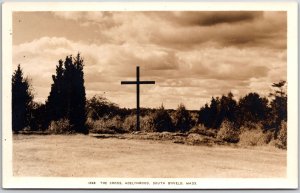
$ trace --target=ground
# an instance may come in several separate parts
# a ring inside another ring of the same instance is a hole
[[[140,140],[132,139],[102,138],[96,138],[91,136],[77,135],[14,135],[13,146],[13,172],[15,176],[42,176],[65,177],[138,177],[185,178],[195,178],[228,177],[232,178],[239,177],[253,178],[286,177],[286,151],[269,147],[237,148],[238,147],[222,146],[218,145],[210,147],[206,146],[195,146],[183,144],[176,144],[169,141]]]

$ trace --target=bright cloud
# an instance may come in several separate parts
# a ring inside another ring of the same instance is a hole
[[[85,62],[85,84],[88,98],[96,94],[103,95],[123,107],[135,107],[135,86],[121,85],[120,80],[133,80],[135,76],[135,68],[138,64],[141,68],[141,80],[156,80],[156,85],[142,85],[141,105],[147,107],[158,107],[162,103],[168,108],[176,108],[179,103],[183,103],[190,109],[198,109],[213,96],[218,96],[232,91],[237,98],[249,92],[258,92],[267,96],[272,83],[286,78],[286,14],[281,12],[188,12],[65,12],[53,12],[39,13],[34,12],[30,13],[14,13],[14,24],[13,66],[14,70],[19,63],[23,67],[25,75],[31,78],[36,100],[44,102],[48,95],[52,81],[51,76],[54,72],[59,59],[64,59],[67,55],[81,53]],[[51,28],[42,25],[31,30],[30,25],[38,22],[35,18],[40,15],[39,19],[52,24]],[[18,23],[19,18],[25,23]],[[28,35],[22,36],[22,32]],[[76,34],[73,29],[77,29]]]

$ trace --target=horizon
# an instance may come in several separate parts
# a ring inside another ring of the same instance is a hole
[[[272,83],[287,79],[287,12],[257,11],[194,11],[172,12],[168,11],[150,12],[93,12],[13,12],[13,71],[19,63],[23,70],[24,75],[31,79],[35,97],[35,101],[44,103],[49,93],[53,75],[59,59],[64,59],[68,55],[75,55],[79,51],[84,59],[85,86],[87,99],[95,95],[103,96],[112,102],[117,104],[122,108],[136,108],[136,92],[134,86],[121,85],[121,81],[135,80],[135,66],[140,66],[140,80],[154,80],[156,85],[141,85],[140,104],[142,108],[156,108],[163,104],[166,109],[176,109],[180,103],[184,104],[188,110],[198,110],[214,97],[225,95],[231,91],[236,100],[251,92],[255,92],[266,98],[270,92]]]

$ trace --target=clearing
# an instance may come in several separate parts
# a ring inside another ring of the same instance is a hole
[[[77,177],[121,177],[129,178],[133,177],[138,178],[203,178],[220,177],[229,178],[255,178],[286,177],[286,151],[269,147],[241,148],[215,145],[211,147],[205,146],[196,146],[177,144],[167,141],[142,140],[109,138],[99,139],[90,136],[78,135],[13,135],[13,172],[14,176],[26,176]]]

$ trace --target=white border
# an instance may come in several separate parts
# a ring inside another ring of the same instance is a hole
[[[298,182],[298,109],[298,69],[297,46],[298,24],[297,20],[298,16],[297,6],[297,2],[276,2],[268,3],[264,2],[260,3],[225,2],[199,3],[191,2],[185,3],[157,2],[147,3],[149,2],[129,3],[122,2],[114,3],[97,3],[93,2],[85,3],[72,2],[66,3],[51,2],[47,3],[27,3],[16,2],[12,3],[4,3],[2,11],[2,38],[3,42],[2,51],[2,65],[2,86],[3,90],[2,99],[2,116],[2,162],[3,175],[2,178],[4,188],[75,188],[94,189],[98,188],[113,189],[247,189],[298,188]],[[211,178],[207,179],[199,178],[174,178],[170,179],[164,178],[74,178],[30,177],[13,177],[12,172],[12,143],[11,120],[11,97],[12,55],[12,11],[103,11],[105,10],[116,11],[148,11],[153,10],[166,11],[170,10],[179,11],[187,10],[194,11],[218,11],[239,10],[284,11],[288,11],[288,21],[287,62],[288,101],[288,129],[287,172],[287,178],[277,179],[253,179],[249,178],[245,179],[239,178]],[[197,185],[156,185],[101,185],[98,183],[95,185],[88,184],[89,180],[98,182],[102,181],[111,182],[109,181],[136,182],[145,181],[150,183],[159,181],[170,182],[197,182]]]

